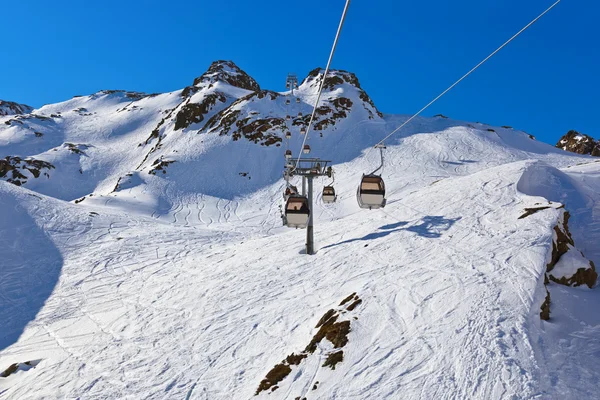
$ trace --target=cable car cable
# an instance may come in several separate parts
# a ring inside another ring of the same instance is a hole
[[[376,146],[382,144],[390,137],[397,132],[443,96],[457,85],[506,46],[541,18],[562,1],[558,0],[548,8],[504,43],[468,72],[450,86],[421,109],[380,141],[378,142]]]
[[[345,6],[342,15],[337,31],[333,44],[322,80],[319,89],[317,99],[314,105],[312,113],[306,130],[306,134],[303,141],[301,148],[303,149],[309,134],[310,128],[312,124],[322,92],[325,82],[330,66],[337,44],[340,34],[346,17],[347,11],[351,0],[346,0]],[[302,151],[302,149],[296,162],[297,166],[301,157]]]

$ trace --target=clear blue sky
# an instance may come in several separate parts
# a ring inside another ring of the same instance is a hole
[[[230,59],[255,78],[264,89],[283,90],[286,73],[295,72],[302,78],[313,68],[325,65],[345,0],[261,1],[123,0],[67,1],[30,0],[3,2],[1,30],[4,44],[0,64],[0,99],[22,102],[36,107],[104,89],[123,89],[147,92],[166,92],[187,86],[216,59]],[[353,0],[332,66],[354,72],[381,112],[410,114],[416,111],[551,4],[553,0],[467,0],[379,1]],[[591,0],[563,0],[555,9],[427,111],[424,115],[444,114],[453,118],[519,127],[552,144],[570,128],[600,137],[598,113],[600,84],[599,3]]]

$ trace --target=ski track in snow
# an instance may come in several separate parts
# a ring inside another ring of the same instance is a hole
[[[15,362],[43,359],[37,367],[0,381],[0,395],[7,399],[74,398],[294,399],[298,397],[333,399],[567,399],[594,398],[600,386],[600,320],[597,315],[598,289],[569,288],[551,284],[552,321],[539,321],[543,274],[551,250],[552,230],[561,212],[552,208],[518,220],[525,207],[564,201],[572,216],[570,224],[577,246],[600,266],[600,165],[585,157],[572,155],[534,141],[521,132],[479,125],[470,127],[456,121],[418,118],[388,144],[384,171],[389,204],[380,211],[359,210],[354,194],[361,174],[379,166],[379,153],[360,151],[407,117],[395,116],[367,123],[358,117],[350,117],[320,138],[313,132],[311,148],[335,155],[337,203],[324,204],[320,195],[321,179],[315,185],[315,236],[317,255],[304,255],[305,231],[281,228],[282,180],[265,166],[282,166],[281,149],[265,148],[246,165],[237,163],[251,148],[239,141],[240,151],[216,135],[185,132],[186,146],[163,180],[147,173],[148,165],[122,151],[142,143],[158,123],[156,107],[166,111],[181,104],[179,92],[142,100],[149,111],[135,118],[131,131],[93,129],[101,122],[85,124],[67,114],[80,105],[76,99],[62,106],[69,141],[93,131],[106,138],[95,143],[104,152],[107,136],[119,142],[101,161],[93,196],[75,205],[0,182],[0,213],[0,227],[10,233],[0,254],[8,269],[0,283],[0,317],[5,317],[14,340],[0,338],[0,371]],[[267,372],[290,353],[302,351],[315,333],[318,319],[354,291],[363,301],[354,312],[344,359],[333,371],[321,366],[332,346],[325,340],[269,394],[253,395]],[[177,137],[169,119],[161,129],[164,147],[155,156],[172,156]],[[69,200],[92,190],[72,184],[65,178],[60,192]],[[31,188],[52,197],[59,190],[43,180]],[[220,172],[234,183],[234,196],[214,178]],[[301,104],[290,109],[305,111],[311,94],[300,89]],[[96,112],[111,115],[118,104],[107,100]],[[219,165],[210,169],[213,145],[219,149]],[[20,320],[15,310],[35,310],[28,320]],[[203,175],[176,174],[177,168],[203,171]],[[122,190],[113,191],[117,177],[125,177]],[[344,131],[357,141],[342,140],[337,131]],[[240,180],[239,172],[249,172],[252,180]],[[199,147],[208,161],[195,159]],[[292,147],[302,140],[294,130]],[[287,111],[279,97],[276,111]],[[190,185],[174,186],[176,178]],[[48,267],[60,263],[59,273]],[[141,167],[130,172],[131,162]]]

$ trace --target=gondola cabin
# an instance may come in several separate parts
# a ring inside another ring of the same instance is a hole
[[[322,195],[322,199],[324,203],[331,203],[335,202],[337,197],[333,186],[325,186],[323,189]]]
[[[285,222],[287,227],[294,228],[305,228],[307,227],[310,215],[310,211],[308,203],[308,199],[304,196],[294,195],[290,195],[286,202],[285,211]]]
[[[300,130],[300,134],[306,134],[306,129],[303,127],[301,127]]]
[[[378,175],[370,174],[372,175],[363,175],[363,176],[357,191],[357,197],[358,203],[361,208],[376,209],[384,207],[386,203],[385,194],[385,185],[383,179]]]
[[[303,149],[303,153],[308,154],[310,153],[311,149],[309,145],[307,144],[305,145],[304,145]]]
[[[290,150],[286,150],[285,153],[285,158],[289,160],[290,159],[292,158],[292,151]]]
[[[290,100],[288,99],[286,99],[285,104],[288,105],[290,104]]]
[[[300,103],[300,99],[298,96],[296,99],[296,103]]]
[[[292,138],[290,137],[292,136],[290,131],[287,131],[285,135],[286,138],[288,139]]]
[[[302,115],[302,112],[298,112],[298,116],[297,114],[298,117],[302,117],[303,113]]]

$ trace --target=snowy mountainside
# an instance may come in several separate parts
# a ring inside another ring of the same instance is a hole
[[[309,142],[313,155],[332,160],[338,202],[326,205],[318,194],[329,179],[317,180],[314,209],[317,255],[304,255],[305,231],[281,227],[285,131],[293,132],[289,146],[297,155],[303,138],[300,132],[315,101],[323,70],[315,68],[292,93],[268,91],[230,61],[217,61],[189,87],[162,95],[106,90],[37,109],[25,115],[0,118],[0,230],[7,239],[0,250],[4,274],[0,284],[0,320],[6,321],[0,335],[0,397],[11,399],[45,398],[326,399],[434,399],[595,398],[599,384],[600,321],[595,310],[599,299],[594,265],[600,265],[600,165],[594,158],[557,149],[517,130],[437,117],[415,119],[386,143],[384,171],[388,202],[384,210],[361,210],[356,203],[356,189],[361,176],[380,165],[379,153],[370,148],[409,116],[381,114],[352,73],[339,70],[329,74]]]
[[[299,255],[305,232],[278,228],[265,236],[261,220],[240,214],[204,216],[215,221],[207,226],[182,226],[99,207],[67,204],[0,181],[3,199],[14,197],[24,211],[13,222],[16,243],[26,240],[21,225],[43,223],[58,261],[63,256],[60,277],[43,271],[38,281],[50,286],[56,282],[51,295],[16,343],[0,352],[0,360],[6,368],[10,363],[41,360],[34,369],[16,373],[0,383],[8,398],[70,397],[105,398],[125,397],[252,398],[268,370],[291,354],[300,354],[318,330],[314,328],[321,316],[355,291],[362,302],[339,318],[350,323],[342,359],[333,369],[321,366],[334,348],[325,338],[292,369],[290,374],[258,398],[398,398],[465,398],[496,399],[516,397],[574,398],[595,393],[598,376],[595,357],[599,344],[594,308],[598,291],[548,284],[553,297],[552,324],[539,320],[539,308],[544,296],[543,274],[551,248],[552,230],[562,213],[559,203],[519,220],[524,210],[549,202],[516,189],[536,191],[535,187],[519,181],[533,167],[536,175],[552,167],[521,160],[464,176],[449,177],[417,189],[401,191],[381,213],[355,212],[340,220],[318,219],[317,236],[319,250],[314,259]],[[28,296],[19,288],[21,274],[15,274],[9,282],[16,302]],[[354,182],[340,182],[341,192],[351,191]],[[243,232],[254,225],[259,232]],[[18,263],[25,269],[36,264]],[[15,252],[13,260],[26,256]]]
[[[25,114],[29,113],[34,109],[31,107],[26,105],[8,101],[0,100],[0,116],[12,115]]]

